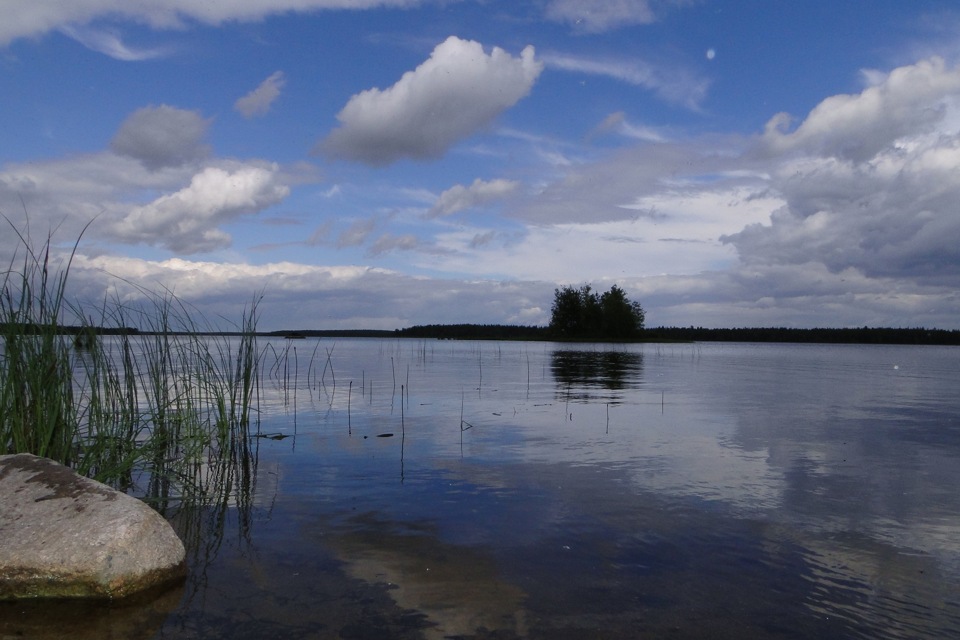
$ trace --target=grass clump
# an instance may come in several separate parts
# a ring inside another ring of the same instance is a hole
[[[251,430],[256,428],[260,360],[255,336],[258,296],[245,310],[239,327],[229,337],[219,333],[196,311],[170,293],[158,294],[143,290],[139,306],[126,305],[118,299],[101,304],[91,312],[67,299],[67,281],[77,243],[67,258],[55,262],[49,235],[40,250],[34,250],[25,236],[15,229],[20,241],[19,249],[0,279],[0,453],[30,453],[54,459],[87,476],[154,502],[161,510],[188,501],[224,501],[250,492],[255,473],[256,453],[251,447]],[[104,336],[104,327],[132,327],[137,329]]]
[[[41,254],[35,254],[21,236],[21,243],[26,249],[22,270],[17,272],[14,264],[4,273],[0,299],[0,329],[3,339],[0,378],[0,449],[11,453],[28,452],[70,464],[72,460],[73,438],[68,425],[76,424],[78,418],[73,389],[69,346],[61,333],[60,321],[69,265],[55,274],[50,274],[50,245],[49,238]]]

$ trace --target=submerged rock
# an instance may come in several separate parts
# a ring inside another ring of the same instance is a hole
[[[184,593],[184,585],[171,588],[161,588],[159,592],[148,590],[119,600],[86,598],[56,599],[25,599],[0,601],[0,639],[7,640],[21,639],[40,640],[155,640],[160,634],[164,624],[179,605]]]
[[[186,574],[184,546],[167,521],[143,502],[100,483],[81,476],[54,461],[28,454],[0,456],[0,599],[83,597],[88,598],[116,598],[182,579]]]

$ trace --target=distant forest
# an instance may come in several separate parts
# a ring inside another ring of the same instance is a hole
[[[949,330],[918,328],[816,328],[808,329],[786,328],[734,328],[714,329],[690,326],[644,328],[632,342],[762,342],[935,345],[960,345],[960,330]],[[431,324],[393,330],[284,330],[258,333],[267,337],[302,338],[347,338],[358,337],[381,338],[404,338],[470,340],[521,340],[564,341],[547,327],[491,324]],[[66,334],[130,335],[147,334],[129,326],[121,328],[62,326],[61,331]],[[19,325],[18,332],[33,333],[38,329],[27,325]],[[0,325],[0,330],[10,330],[10,326]],[[224,332],[219,335],[230,335],[235,332]]]
[[[692,327],[660,327],[643,329],[638,338],[630,341],[649,342],[681,342],[704,341],[739,342],[841,343],[866,344],[960,345],[960,331],[918,328],[819,328],[807,329],[785,328],[743,328],[713,329]],[[561,340],[547,327],[486,324],[453,324],[449,325],[419,325],[394,331],[340,332],[299,331],[304,337],[311,336],[333,337],[351,335],[355,336],[487,340]],[[273,335],[283,335],[282,331]]]
[[[690,326],[686,328],[666,327],[645,329],[643,341],[708,341],[731,342],[777,342],[810,343],[893,344],[932,345],[960,345],[960,331],[918,328],[816,328],[808,329],[786,328],[745,328],[711,329]]]

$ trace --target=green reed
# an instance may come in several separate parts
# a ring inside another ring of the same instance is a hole
[[[255,476],[256,452],[251,446],[253,431],[257,429],[260,355],[257,350],[256,327],[258,297],[254,297],[229,337],[207,323],[201,314],[170,293],[141,292],[139,307],[108,300],[92,310],[67,301],[67,280],[77,243],[65,261],[54,263],[50,237],[37,252],[15,228],[21,243],[0,285],[0,453],[27,452],[57,460],[84,474],[153,502],[163,511],[189,501],[224,504],[249,498]],[[124,332],[110,337],[97,334],[100,327],[138,327],[139,333]],[[75,335],[67,331],[67,321],[82,330]]]
[[[67,462],[71,459],[72,439],[67,426],[77,422],[77,413],[70,372],[70,352],[59,326],[69,265],[51,274],[49,238],[42,251],[34,253],[25,241],[21,269],[16,254],[4,274],[0,294],[0,329],[3,339],[3,359],[0,368],[0,443],[0,450],[27,451]]]

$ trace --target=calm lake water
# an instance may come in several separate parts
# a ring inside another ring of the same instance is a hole
[[[947,347],[728,344],[616,345],[398,340],[277,340],[270,352],[286,350],[288,367],[265,371],[260,429],[278,439],[259,438],[255,482],[246,498],[205,513],[199,523],[176,522],[190,546],[191,575],[183,587],[146,602],[55,609],[5,605],[6,634],[16,626],[40,637],[119,638],[960,638],[960,349]]]

